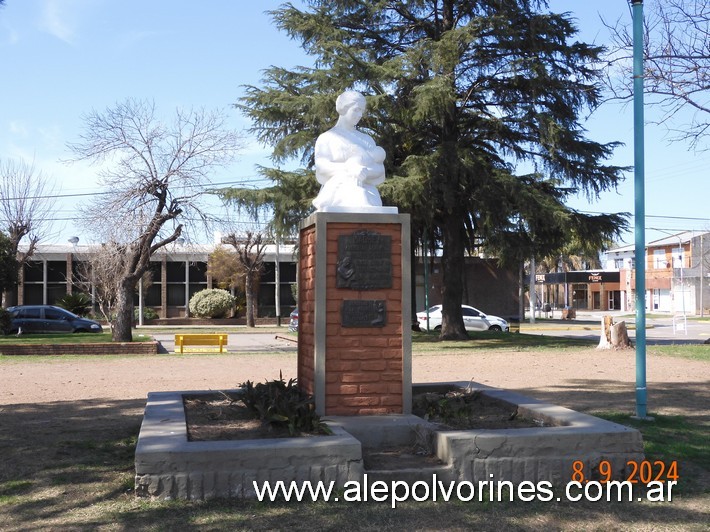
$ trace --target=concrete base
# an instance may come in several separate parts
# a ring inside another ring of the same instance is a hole
[[[366,472],[370,480],[431,481],[434,472],[440,480],[471,481],[551,482],[558,487],[570,481],[574,461],[582,461],[585,472],[593,472],[602,460],[610,461],[615,480],[628,477],[627,461],[639,462],[644,459],[641,434],[637,430],[554,405],[541,402],[513,392],[463,382],[414,385],[414,392],[471,387],[495,398],[517,406],[519,414],[554,426],[516,429],[484,430],[444,430],[413,415],[358,416],[333,416],[323,418],[334,432],[333,436],[237,441],[188,442],[182,395],[202,392],[165,392],[149,394],[136,451],[136,495],[144,497],[202,499],[217,497],[255,498],[252,482],[277,481],[332,481],[341,488],[349,480],[362,481]],[[429,436],[436,454],[444,464],[433,468],[399,469],[384,471],[366,471],[363,466],[362,448],[378,448],[412,444],[424,434]]]

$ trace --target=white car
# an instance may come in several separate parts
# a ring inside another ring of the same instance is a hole
[[[466,330],[475,331],[479,330],[502,331],[509,332],[509,325],[507,321],[497,316],[487,315],[472,306],[462,305],[462,311],[464,323]],[[429,308],[429,329],[432,330],[440,329],[442,322],[442,305],[436,305]],[[427,327],[427,311],[421,311],[416,314],[420,328],[426,331]]]

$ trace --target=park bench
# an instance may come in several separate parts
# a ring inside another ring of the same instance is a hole
[[[228,344],[228,334],[206,333],[201,334],[175,334],[175,353],[182,354],[186,352],[217,352],[221,353],[225,351]]]

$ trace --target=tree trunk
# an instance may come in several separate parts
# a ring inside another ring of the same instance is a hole
[[[597,347],[599,349],[610,349],[612,344],[611,343],[611,328],[613,324],[613,320],[612,316],[602,316],[601,323],[601,328],[600,341]]]
[[[133,300],[134,284],[129,280],[124,279],[117,294],[116,313],[116,317],[113,325],[112,336],[112,340],[116,342],[132,342]]]
[[[253,313],[254,304],[253,283],[251,274],[247,273],[245,280],[246,311],[246,323],[247,327],[255,327],[254,312]]]
[[[441,340],[464,340],[469,338],[464,325],[461,308],[463,289],[464,259],[464,248],[461,222],[461,218],[456,214],[452,213],[448,217],[443,227],[442,284],[442,327],[440,336]]]
[[[611,342],[614,348],[619,349],[632,347],[632,344],[628,336],[625,320],[616,324],[611,327]]]

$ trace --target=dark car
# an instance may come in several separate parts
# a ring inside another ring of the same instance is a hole
[[[75,333],[85,332],[102,333],[102,326],[95,321],[80,317],[62,308],[48,305],[21,305],[7,308],[12,320],[10,333],[64,333],[68,332]]]
[[[289,330],[294,332],[298,331],[298,309],[294,309],[290,314]]]

